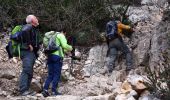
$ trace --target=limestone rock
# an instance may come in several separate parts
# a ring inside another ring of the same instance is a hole
[[[143,96],[138,99],[141,100],[152,100],[157,99],[150,95],[146,95],[148,96]]]
[[[152,0],[142,0],[141,3],[141,4],[146,5],[153,5],[153,4]]]
[[[57,96],[51,97],[47,97],[46,100],[82,100],[83,98],[84,97],[76,96],[66,95],[64,96]]]
[[[101,95],[97,96],[92,96],[84,98],[83,100],[114,100],[115,99],[115,95],[113,94],[109,94],[105,95]]]
[[[104,68],[106,59],[107,45],[105,44],[101,44],[103,45],[98,45],[90,49],[89,53],[89,57],[86,59],[88,59],[85,63],[85,65],[83,69],[84,73],[84,76],[90,76],[100,72],[102,68],[103,70]]]
[[[142,97],[149,95],[150,95],[150,92],[147,90],[143,91],[140,95]]]
[[[69,69],[69,65],[68,64],[64,64],[66,65],[62,66],[63,71],[64,70],[68,70]]]
[[[132,92],[132,87],[130,83],[126,81],[124,83],[123,81],[121,88],[121,92],[125,94],[130,93],[131,90]]]
[[[119,70],[121,71],[113,71],[107,82],[107,83],[111,85],[115,82],[121,82],[125,80],[123,79],[127,78],[124,76],[126,76],[126,72],[123,70]]]
[[[116,100],[127,100],[126,95],[124,94],[119,94],[121,95],[117,95],[115,99]]]
[[[7,69],[2,71],[0,69],[0,78],[1,78],[10,79],[8,80],[15,78],[16,77],[16,73],[15,70],[11,69]]]
[[[40,81],[39,81],[36,79],[32,79],[31,87],[34,91],[39,92],[43,89],[42,88]]]
[[[134,90],[139,93],[140,93],[146,89],[147,88],[145,84],[143,83],[147,81],[146,80],[145,81],[144,76],[136,75],[129,75],[127,81],[132,85]]]

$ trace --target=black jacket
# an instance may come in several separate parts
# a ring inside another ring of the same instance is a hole
[[[39,42],[39,32],[37,28],[32,26],[31,24],[27,24],[23,26],[21,32],[22,30],[22,41],[21,50],[30,50],[29,45],[32,45],[35,53],[37,53],[37,52],[39,48],[40,43]]]

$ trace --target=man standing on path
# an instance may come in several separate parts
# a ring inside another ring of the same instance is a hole
[[[59,32],[61,33],[58,33],[55,40],[57,41],[55,41],[59,46],[59,50],[54,51],[53,53],[49,53],[48,56],[47,60],[48,70],[48,75],[44,85],[43,91],[42,93],[44,97],[45,97],[49,96],[48,89],[51,82],[52,84],[52,95],[55,96],[60,95],[62,94],[57,91],[58,84],[60,80],[61,72],[63,63],[64,53],[65,53],[69,52],[73,50],[72,46],[67,44],[67,40],[65,36],[66,35],[66,31],[67,30],[63,29]]]
[[[20,76],[19,85],[20,94],[23,96],[29,95],[33,95],[33,92],[30,92],[29,90],[33,75],[33,67],[37,56],[37,52],[39,47],[38,38],[38,32],[36,28],[39,25],[38,20],[34,15],[28,15],[26,18],[26,23],[28,24],[24,25],[23,26],[21,31],[22,33],[22,41],[20,49],[21,51],[22,68],[22,71]]]

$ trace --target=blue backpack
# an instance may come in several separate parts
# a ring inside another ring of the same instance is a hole
[[[117,38],[118,33],[117,35],[118,30],[117,23],[114,21],[109,21],[106,25],[106,38],[109,42],[110,41],[114,39]]]

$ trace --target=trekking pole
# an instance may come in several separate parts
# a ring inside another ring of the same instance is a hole
[[[69,70],[70,74],[70,75],[74,76],[73,73],[73,67],[74,61],[71,57],[71,65]]]
[[[74,72],[73,74],[73,69],[75,61],[76,60],[80,61],[82,59],[80,58],[75,56],[75,50],[76,38],[72,36],[73,37],[69,37],[71,38],[70,43],[72,45],[73,49],[71,52],[71,57],[70,55],[71,59],[71,65],[69,70],[70,74],[68,75],[71,75],[75,77]]]

